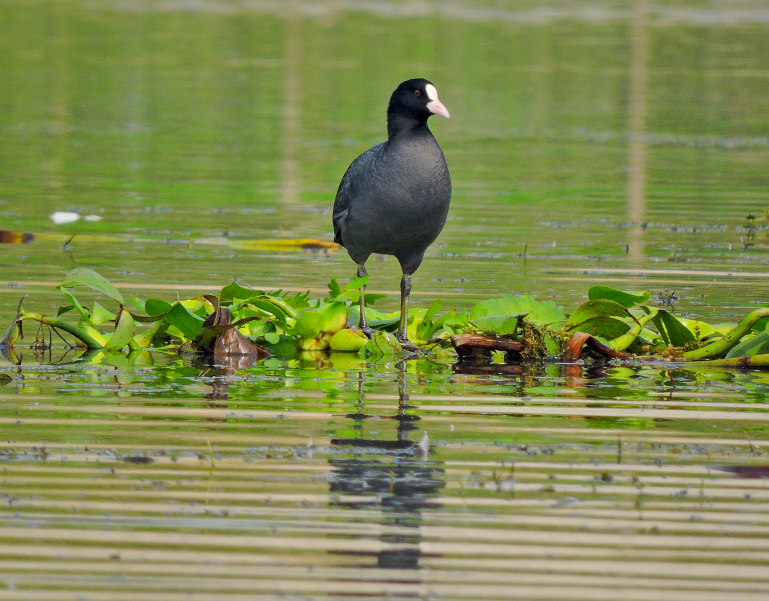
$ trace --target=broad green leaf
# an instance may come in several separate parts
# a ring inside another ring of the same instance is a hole
[[[317,336],[322,330],[322,326],[325,321],[325,317],[316,311],[304,311],[301,315],[291,333],[302,338],[307,338]]]
[[[682,347],[691,342],[695,341],[694,335],[675,317],[667,311],[659,309],[656,317],[652,320],[665,342],[676,347]]]
[[[127,345],[132,339],[135,333],[136,329],[135,323],[130,313],[125,309],[121,309],[117,321],[114,333],[107,341],[103,348],[106,351],[118,351]]]
[[[769,334],[765,331],[753,336],[746,337],[730,350],[726,355],[726,359],[753,356],[769,353]]]
[[[512,315],[494,315],[477,317],[471,320],[472,324],[482,331],[496,334],[502,336],[515,334],[519,321],[526,314],[514,314]]]
[[[628,308],[645,303],[651,298],[651,293],[647,291],[636,294],[622,291],[606,286],[598,285],[590,288],[588,292],[588,298],[591,300],[609,300]]]
[[[269,332],[264,335],[264,340],[271,344],[278,344],[281,338],[281,336],[276,332]]]
[[[204,319],[191,311],[181,303],[177,302],[169,309],[163,320],[174,327],[188,339],[194,339],[202,327]]]
[[[318,311],[309,310],[302,312],[298,320],[291,333],[302,338],[309,338],[314,337],[323,332],[335,333],[344,328],[347,322],[347,306],[343,303],[333,302],[325,305]]]
[[[154,327],[148,330],[134,336],[134,341],[139,348],[147,348],[151,346],[156,336],[164,334],[167,329],[169,324],[164,321],[159,321]]]
[[[625,322],[613,317],[603,316],[587,320],[581,323],[572,330],[586,333],[605,340],[613,340],[625,334],[630,330],[630,326]]]
[[[678,318],[678,321],[692,333],[696,339],[701,339],[718,334],[720,334],[715,327],[705,322],[683,318]]]
[[[171,310],[172,304],[158,298],[149,298],[144,305],[144,310],[150,315],[154,317],[159,315],[163,315]]]
[[[504,316],[515,315],[525,315],[527,320],[538,326],[551,326],[566,319],[561,307],[550,301],[538,301],[529,295],[518,297],[510,294],[500,298],[490,299],[477,304],[470,311],[469,320],[474,320],[479,317],[498,315]]]
[[[152,316],[157,316],[166,314],[171,309],[172,305],[164,300],[152,298],[146,301],[144,308],[145,312]]]
[[[107,310],[101,306],[98,302],[94,302],[93,308],[91,312],[91,322],[95,325],[101,325],[107,323],[116,321],[116,315]]]
[[[140,298],[136,297],[132,297],[131,300],[132,304],[140,311],[146,312],[145,306],[146,302],[146,301]]]
[[[80,267],[74,269],[67,274],[62,285],[67,288],[77,286],[86,286],[116,301],[121,305],[126,304],[122,295],[105,277],[88,268]]]
[[[629,316],[627,309],[622,305],[614,301],[606,299],[600,299],[598,300],[590,300],[583,303],[576,308],[569,318],[564,328],[567,331],[585,331],[580,327],[582,323],[600,318],[627,317]]]

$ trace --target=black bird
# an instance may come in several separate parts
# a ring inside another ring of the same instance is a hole
[[[452,188],[449,172],[442,150],[427,125],[428,118],[435,114],[449,119],[449,112],[439,99],[435,86],[427,79],[411,79],[400,84],[392,94],[387,111],[388,140],[372,148],[355,159],[344,174],[336,195],[333,212],[335,242],[345,247],[358,266],[357,277],[366,276],[365,263],[372,253],[394,255],[400,263],[403,275],[401,282],[401,314],[397,339],[414,350],[407,336],[409,294],[411,290],[411,276],[421,264],[425,251],[438,236],[444,226],[449,208]],[[361,291],[359,327],[370,336],[373,332],[367,325],[365,315],[365,285]]]

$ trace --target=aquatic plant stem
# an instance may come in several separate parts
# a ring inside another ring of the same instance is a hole
[[[729,367],[769,367],[769,354],[740,357],[736,357],[727,359],[718,359],[706,361],[693,361],[690,363],[700,363],[703,365]]]
[[[84,328],[76,325],[71,324],[56,318],[50,318],[38,313],[30,312],[22,312],[17,316],[16,321],[19,325],[23,320],[29,320],[38,322],[44,325],[47,325],[55,329],[62,330],[72,335],[89,348],[98,349],[103,348],[105,341],[98,339]]]
[[[683,358],[687,360],[699,360],[716,358],[726,353],[744,337],[759,320],[765,317],[769,317],[769,308],[761,308],[753,311],[740,321],[737,326],[721,338],[704,347],[683,353]]]
[[[638,337],[646,324],[657,316],[658,312],[657,308],[652,308],[648,314],[640,319],[627,333],[609,342],[609,346],[616,351],[625,351]]]

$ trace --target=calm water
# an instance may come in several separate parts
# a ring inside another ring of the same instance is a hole
[[[391,89],[408,76],[425,76],[434,81],[453,118],[430,123],[447,156],[455,187],[449,222],[413,280],[416,306],[441,298],[447,310],[505,293],[532,293],[572,308],[599,282],[630,290],[676,291],[676,313],[726,323],[769,301],[769,13],[764,2],[527,2],[377,3],[221,1],[3,1],[0,5],[0,229],[36,234],[32,244],[0,244],[0,331],[10,322],[20,296],[30,294],[25,306],[51,312],[63,300],[53,288],[74,265],[91,266],[133,295],[168,298],[216,289],[236,278],[245,285],[324,292],[328,278],[351,279],[355,267],[343,251],[277,250],[264,241],[307,238],[331,240],[330,212],[339,178],[354,157],[384,137],[384,112]],[[658,364],[627,366],[469,366],[425,360],[369,363],[347,355],[307,355],[293,361],[272,359],[244,369],[189,364],[162,353],[145,354],[130,366],[123,355],[79,357],[60,348],[44,356],[23,348],[19,365],[0,359],[0,599],[296,599],[343,598],[760,600],[769,588],[769,374]],[[397,308],[398,262],[391,258],[370,262],[371,288],[390,294],[381,307]],[[54,226],[53,211],[73,211],[103,219]]]

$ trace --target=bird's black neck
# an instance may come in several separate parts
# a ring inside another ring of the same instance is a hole
[[[411,115],[405,116],[400,114],[388,112],[387,127],[389,141],[399,136],[406,134],[412,135],[431,134],[427,124],[427,120],[418,119]]]

